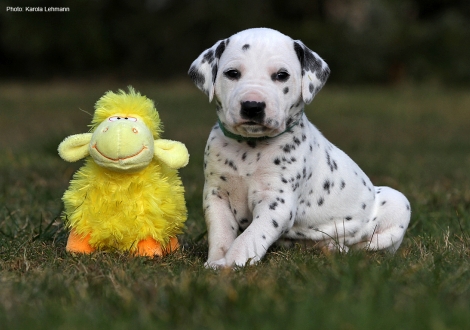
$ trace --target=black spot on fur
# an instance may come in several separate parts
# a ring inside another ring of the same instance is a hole
[[[244,46],[243,44],[242,50],[245,51],[249,49],[250,47],[250,45],[249,44],[245,44]]]
[[[347,216],[346,218],[345,216],[345,220],[349,221],[353,219],[352,218],[351,216]]]
[[[212,64],[214,60],[214,51],[211,49],[210,48],[203,56],[203,58],[202,63],[208,62],[206,63]]]
[[[366,208],[366,204],[364,203],[362,203],[362,209],[365,209]]]
[[[278,205],[278,203],[276,202],[272,202],[274,203],[271,203],[269,207],[271,210],[275,210]]]
[[[341,183],[340,188],[341,190],[345,188],[346,184],[344,180],[342,180]]]
[[[272,223],[275,228],[277,228],[279,226],[276,220],[272,220]]]
[[[300,186],[299,182],[296,182],[296,183],[292,185],[292,188],[294,192],[300,187]]]
[[[324,202],[324,198],[322,197],[320,198],[319,198],[317,202],[318,206],[322,206]]]
[[[326,192],[327,191],[328,194],[330,194],[330,186],[331,184],[329,180],[325,180],[324,185],[323,183],[323,188]]]
[[[295,150],[295,146],[293,145],[287,144],[283,147],[283,151],[286,153],[290,153],[292,151],[290,150]]]
[[[277,197],[276,200],[283,204],[285,203],[285,200],[279,197]]]
[[[338,169],[336,162],[333,160],[332,160],[328,151],[324,151],[326,152],[327,164],[329,167],[332,173],[333,172],[335,171],[333,170],[337,170],[337,167]]]
[[[233,162],[234,161],[226,159],[225,161],[225,165],[227,165],[233,169],[235,171],[237,171],[237,167],[236,166]]]
[[[385,203],[386,205],[386,201],[384,201],[381,203],[382,207]]]
[[[225,50],[226,46],[226,41],[224,41],[220,42],[220,43],[216,49],[215,53],[215,57],[218,59],[220,59],[221,56]]]
[[[245,224],[249,222],[248,219],[244,218],[240,220],[240,224]]]
[[[227,178],[224,176],[220,176],[220,179],[224,181],[227,181]]]
[[[217,65],[213,65],[212,68],[212,82],[215,83],[217,75],[218,67]]]
[[[249,140],[248,142],[247,140],[247,145],[251,147],[252,148],[256,148],[257,144],[256,141]]]
[[[205,78],[203,74],[197,70],[197,68],[193,66],[192,65],[188,73],[188,74],[192,80],[198,87],[202,88],[205,82]]]
[[[286,94],[289,92],[289,88],[287,87],[286,86],[283,90],[283,93]]]
[[[245,160],[247,156],[247,153],[245,153],[247,152],[243,153],[242,157],[242,161],[246,161]]]
[[[274,160],[274,164],[276,165],[280,165],[281,162],[279,158],[277,158]]]

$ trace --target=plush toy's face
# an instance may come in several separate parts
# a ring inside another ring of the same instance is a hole
[[[136,172],[144,168],[154,159],[171,168],[176,169],[186,166],[189,160],[189,155],[185,146],[180,142],[159,138],[160,128],[160,120],[152,101],[136,92],[130,87],[129,95],[122,91],[118,94],[111,92],[106,93],[97,103],[95,114],[91,125],[93,133],[78,134],[67,137],[58,147],[59,155],[65,160],[71,162],[77,161],[90,155],[97,164],[112,171],[123,172]]]
[[[151,132],[143,122],[142,118],[134,117],[126,117],[117,115],[109,118],[101,123],[96,129],[92,136],[89,146],[89,153],[98,165],[117,171],[137,171],[145,167],[152,161],[154,154],[154,140]]]

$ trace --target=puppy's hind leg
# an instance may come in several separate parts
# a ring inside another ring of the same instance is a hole
[[[375,210],[372,221],[369,222],[369,242],[364,247],[369,250],[386,250],[392,253],[396,252],[402,242],[404,236],[410,220],[411,212],[409,201],[403,194],[389,187],[375,187],[376,191]]]

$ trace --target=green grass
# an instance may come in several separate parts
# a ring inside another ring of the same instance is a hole
[[[185,142],[191,154],[190,164],[180,171],[185,186],[189,216],[185,233],[180,238],[184,248],[173,255],[160,259],[135,258],[125,253],[99,253],[89,256],[71,256],[64,251],[67,234],[60,219],[61,198],[73,173],[81,164],[66,163],[57,156],[56,148],[64,137],[87,130],[94,103],[106,90],[127,87],[113,83],[66,83],[49,84],[0,84],[0,329],[189,329],[402,329],[470,329],[470,92],[463,90],[447,90],[434,87],[354,88],[326,87],[306,110],[308,116],[325,135],[354,159],[377,185],[389,185],[405,193],[411,202],[413,211],[411,223],[402,246],[395,256],[382,253],[360,252],[327,256],[301,246],[290,249],[272,248],[260,264],[232,271],[212,271],[202,267],[208,250],[201,207],[203,150],[208,133],[215,120],[215,112],[202,93],[189,84],[175,83],[171,87],[146,83],[134,83],[136,89],[155,100],[166,129],[164,137]]]

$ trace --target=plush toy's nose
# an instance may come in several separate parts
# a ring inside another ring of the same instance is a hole
[[[106,133],[108,132],[110,128],[112,128],[111,133],[112,133],[116,134],[116,131],[118,131],[117,135],[118,134],[124,133],[124,135],[126,131],[131,130],[133,134],[138,134],[139,130],[133,122],[127,122],[123,120],[122,121],[113,123],[107,126],[103,127],[102,132],[102,133]]]

